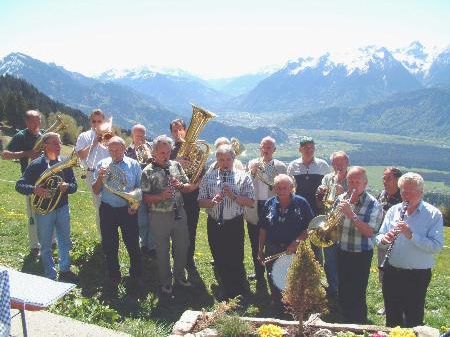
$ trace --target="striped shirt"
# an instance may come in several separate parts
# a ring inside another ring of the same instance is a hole
[[[339,242],[339,246],[343,251],[354,252],[369,251],[373,249],[374,244],[373,240],[375,235],[380,227],[382,215],[382,209],[376,198],[366,192],[363,192],[354,208],[354,212],[360,220],[368,224],[374,231],[374,236],[370,237],[363,236],[356,228],[352,220],[344,216],[340,238]],[[336,202],[342,201],[348,194],[344,193],[339,195]]]
[[[217,194],[223,192],[223,188],[226,186],[230,187],[234,194],[252,199],[255,199],[253,184],[249,175],[245,171],[232,169],[233,170],[226,173],[217,169],[215,169],[205,175],[201,181],[199,188],[199,193],[198,200],[207,199],[212,199]],[[244,207],[227,197],[223,199],[223,220],[229,220],[244,213]],[[218,204],[213,207],[206,209],[207,214],[217,221],[219,219],[220,209],[220,204]]]

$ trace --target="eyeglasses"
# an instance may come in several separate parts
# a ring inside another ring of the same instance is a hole
[[[91,120],[92,125],[93,124],[101,123],[104,121],[100,120]]]

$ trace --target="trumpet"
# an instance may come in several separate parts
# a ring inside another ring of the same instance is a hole
[[[100,125],[98,132],[97,130],[99,144],[100,143],[104,145],[107,145],[109,141],[114,135],[112,128],[112,117],[110,117],[108,121]]]

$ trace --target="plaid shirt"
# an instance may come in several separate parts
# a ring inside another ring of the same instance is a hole
[[[365,191],[360,197],[358,203],[355,205],[354,212],[360,220],[368,224],[374,231],[374,237],[365,237],[357,230],[351,219],[344,217],[339,243],[340,248],[345,251],[354,252],[369,251],[373,249],[374,244],[373,240],[380,226],[382,217],[382,209],[376,198]],[[339,195],[336,202],[342,201],[346,197],[346,193]]]
[[[233,169],[225,178],[224,175],[219,169],[215,169],[205,175],[200,183],[198,200],[207,199],[211,199],[218,193],[222,193],[223,189],[225,185],[231,188],[232,191],[237,195],[255,199],[254,189],[252,181],[249,175],[245,171]],[[244,206],[237,204],[237,202],[225,197],[223,201],[223,216],[224,220],[229,220],[244,213]],[[218,204],[213,207],[206,209],[207,214],[216,220],[219,220],[220,204]]]

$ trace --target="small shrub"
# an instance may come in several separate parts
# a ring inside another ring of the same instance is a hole
[[[252,327],[250,323],[241,319],[238,315],[225,315],[218,319],[214,325],[217,331],[219,336],[224,337],[232,337],[247,336],[252,333]]]

